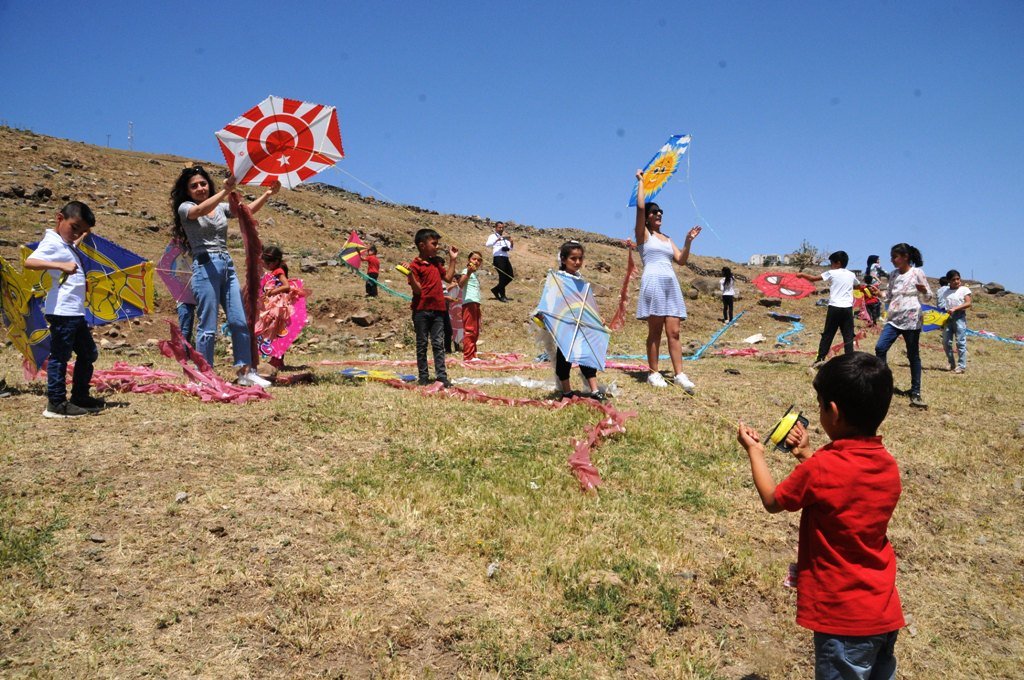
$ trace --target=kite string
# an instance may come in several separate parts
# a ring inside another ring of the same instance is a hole
[[[690,199],[696,214],[699,221],[704,223],[716,238],[721,242],[722,240],[712,226],[701,213],[695,201],[690,180],[690,153],[686,154],[687,167],[686,182]]]
[[[382,192],[362,180],[351,173],[343,169],[336,164],[332,166],[332,168],[346,175],[371,191],[379,195],[387,201],[394,204],[398,203]]]

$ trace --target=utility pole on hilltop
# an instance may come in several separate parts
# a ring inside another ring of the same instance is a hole
[[[133,122],[129,120],[128,125],[128,149],[133,150],[134,141]]]
[[[111,135],[109,133],[106,135],[107,141],[106,145],[108,149],[110,145],[110,139]]]

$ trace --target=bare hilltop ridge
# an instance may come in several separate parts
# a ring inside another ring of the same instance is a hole
[[[704,355],[683,364],[697,391],[649,386],[643,359],[647,325],[635,319],[637,280],[631,282],[625,326],[611,335],[610,353],[624,356],[598,376],[614,396],[608,402],[550,400],[551,368],[539,362],[530,317],[560,243],[571,236],[587,244],[585,272],[606,320],[614,315],[628,257],[621,240],[575,230],[511,225],[517,278],[509,287],[510,304],[483,300],[479,364],[450,363],[454,390],[345,379],[342,363],[411,373],[414,345],[408,302],[386,294],[367,300],[361,277],[333,260],[352,229],[380,247],[383,280],[405,293],[408,286],[392,267],[414,256],[413,232],[431,226],[467,254],[482,247],[495,219],[444,214],[385,202],[314,182],[276,196],[258,215],[263,242],[283,247],[292,272],[308,286],[311,324],[288,353],[286,374],[312,373],[310,382],[270,387],[269,398],[241,405],[205,402],[183,393],[105,392],[108,407],[96,416],[67,420],[44,419],[45,381],[23,379],[20,354],[8,343],[0,347],[0,373],[12,394],[0,400],[0,677],[414,678],[677,678],[689,680],[766,680],[813,677],[811,633],[794,622],[796,592],[783,584],[797,553],[798,513],[765,514],[735,432],[740,418],[766,435],[791,404],[808,418],[812,446],[825,445],[810,368],[825,316],[825,286],[803,300],[768,299],[741,278],[736,320]],[[895,646],[902,678],[1020,678],[1024,637],[1024,346],[971,336],[966,373],[949,372],[938,332],[921,335],[924,410],[897,394],[879,433],[899,465],[903,492],[887,532],[897,557],[897,584],[907,622]],[[66,199],[84,199],[97,213],[97,233],[156,261],[170,238],[169,189],[182,167],[198,159],[113,150],[0,126],[0,256],[17,263],[19,245],[38,240]],[[168,382],[189,380],[157,347],[175,316],[171,298],[158,282],[154,314],[96,328],[100,371],[120,363],[163,371]],[[764,270],[709,256],[717,242],[705,234],[696,241],[690,267],[677,269],[690,313],[682,328],[684,347],[698,349],[722,329],[717,270],[725,264],[747,280]],[[974,283],[969,327],[1009,338],[1024,334],[1024,298]],[[566,461],[591,438],[600,489],[584,494]],[[900,341],[888,356],[898,388],[909,387],[908,361]],[[793,471],[793,457],[773,450],[766,457],[776,481]],[[879,332],[857,321],[861,350],[871,352]],[[226,340],[220,340],[215,369],[231,372]],[[775,309],[802,316],[803,328],[768,316]],[[245,266],[241,239],[228,239],[237,268]],[[484,289],[497,282],[485,251]],[[666,231],[679,241],[688,225],[672,222]],[[616,234],[629,238],[633,225],[625,219]]]

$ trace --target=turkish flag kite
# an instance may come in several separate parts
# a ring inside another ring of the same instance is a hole
[[[277,180],[290,189],[338,162],[344,155],[335,107],[270,96],[221,130],[215,133],[231,173],[240,185],[269,186]]]

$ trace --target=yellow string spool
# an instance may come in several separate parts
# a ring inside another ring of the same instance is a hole
[[[798,422],[802,424],[806,427],[809,423],[808,419],[803,416],[802,412],[794,411],[795,406],[791,405],[785,414],[774,427],[768,437],[769,441],[775,445],[776,450],[780,450],[788,452],[792,449],[785,442],[786,438]]]

